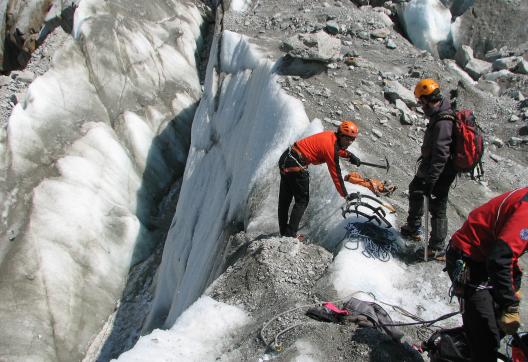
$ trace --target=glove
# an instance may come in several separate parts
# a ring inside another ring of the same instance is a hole
[[[518,289],[515,293],[514,295],[516,300],[519,301],[522,299],[522,293],[520,289]]]
[[[499,323],[500,329],[505,333],[509,335],[515,334],[520,326],[520,322],[519,305],[513,305],[503,309],[500,316]]]
[[[431,182],[427,181],[424,184],[424,189],[423,187],[424,192],[424,196],[429,197],[430,197],[434,188],[435,184]]]
[[[349,162],[354,165],[356,166],[360,166],[361,164],[361,163],[360,159],[356,156],[354,154],[350,153]]]

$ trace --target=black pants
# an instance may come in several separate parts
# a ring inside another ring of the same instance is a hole
[[[441,174],[432,191],[432,196],[429,200],[429,210],[431,217],[431,233],[429,241],[429,246],[436,249],[441,249],[443,248],[448,229],[447,210],[447,205],[450,188],[457,175],[456,171],[450,163],[448,163]],[[424,213],[424,198],[425,178],[416,175],[409,185],[409,206],[407,222],[408,226],[419,228],[421,225],[421,220]]]
[[[463,322],[471,353],[471,360],[476,362],[497,361],[496,355],[500,345],[500,341],[501,337],[498,322],[497,309],[493,300],[490,290],[486,289],[482,290],[477,290],[473,288],[465,288]]]
[[[278,216],[279,228],[281,236],[287,236],[296,237],[300,222],[309,202],[309,175],[308,171],[301,171],[299,172],[291,172],[285,173],[281,172],[281,176],[278,207]],[[288,151],[284,152],[279,161],[279,168],[295,167],[299,165],[289,156]],[[290,215],[289,214],[290,205],[293,199],[296,199]]]
[[[463,303],[463,311],[462,318],[471,354],[471,360],[475,362],[497,361],[497,354],[502,336],[498,324],[498,309],[493,299],[490,289],[478,289],[474,287],[487,281],[489,277],[485,263],[477,263],[465,257],[456,249],[449,247],[446,254],[446,268],[451,279],[453,276],[453,268],[457,259],[462,258],[469,269],[469,279],[468,283],[473,286],[464,286]]]

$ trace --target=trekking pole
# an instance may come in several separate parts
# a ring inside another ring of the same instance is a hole
[[[425,244],[424,249],[424,261],[427,262],[428,249],[429,229],[429,198],[426,194],[425,196],[424,205],[425,210],[424,213],[425,219],[424,226],[425,226],[424,233],[425,231],[424,240]]]

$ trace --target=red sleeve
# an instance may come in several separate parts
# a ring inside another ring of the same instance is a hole
[[[490,281],[494,291],[494,298],[501,308],[518,302],[514,296],[515,292],[520,286],[520,278],[522,274],[518,266],[518,259],[524,252],[528,245],[528,201],[521,201],[521,203],[508,219],[501,229],[497,236],[497,241],[490,251],[488,262],[488,268],[490,276]]]
[[[348,152],[345,150],[341,150],[338,146],[336,141],[332,150],[325,154],[325,160],[331,177],[333,181],[337,191],[343,198],[347,196],[346,190],[342,176],[340,167],[339,162],[339,158],[341,155],[341,151]]]
[[[514,258],[518,259],[525,250],[528,243],[528,201],[521,201],[521,203],[501,229],[500,233],[497,236],[497,238],[505,241],[509,245],[512,250]]]

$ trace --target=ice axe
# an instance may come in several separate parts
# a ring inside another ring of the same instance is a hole
[[[361,161],[360,164],[360,165],[364,165],[379,168],[386,169],[388,174],[389,168],[390,170],[390,165],[388,160],[387,157],[385,157],[386,165],[382,165],[368,162]]]

